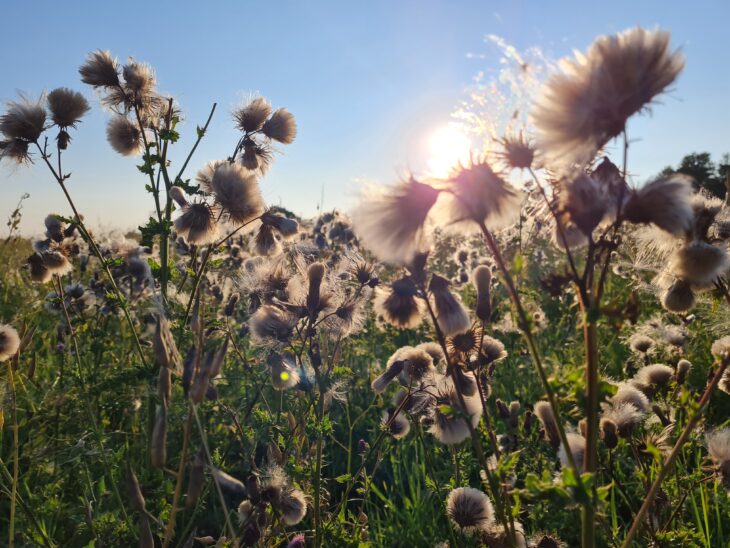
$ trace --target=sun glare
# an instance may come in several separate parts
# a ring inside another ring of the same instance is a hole
[[[455,127],[451,126],[445,126],[434,131],[429,138],[429,153],[428,168],[431,175],[435,177],[444,177],[448,176],[452,169],[460,163],[464,164],[468,162],[470,153],[471,143],[470,139],[461,131]]]

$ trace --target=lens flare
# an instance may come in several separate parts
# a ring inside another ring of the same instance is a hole
[[[450,125],[439,128],[432,133],[429,139],[429,148],[430,156],[428,162],[428,167],[430,175],[441,178],[447,177],[452,170],[459,164],[466,164],[469,160],[471,141],[465,134],[456,127]]]

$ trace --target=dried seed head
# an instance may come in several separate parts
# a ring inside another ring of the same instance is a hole
[[[385,321],[399,328],[415,328],[422,322],[423,304],[417,297],[417,290],[413,281],[409,278],[404,278],[394,281],[389,288],[377,287],[375,293],[374,308],[377,313],[383,317]]]
[[[163,403],[158,409],[151,438],[150,451],[150,458],[152,466],[160,469],[164,468],[166,460],[167,425],[167,406]]]
[[[175,220],[174,225],[178,234],[184,238],[188,243],[196,245],[203,245],[215,242],[217,234],[217,227],[210,207],[204,202],[197,203],[191,203],[182,207],[182,215]]]
[[[363,245],[370,250],[380,259],[387,262],[400,265],[407,265],[416,254],[427,249],[430,242],[429,237],[425,229],[426,220],[439,195],[439,191],[430,186],[419,182],[412,177],[392,187],[369,187],[364,191],[359,204],[352,214],[353,226]]]
[[[271,353],[268,357],[267,362],[271,371],[272,386],[277,390],[286,390],[294,387],[299,384],[301,377],[294,361],[293,356],[289,355],[280,355],[276,353]]]
[[[293,142],[297,134],[297,126],[294,117],[289,111],[284,108],[279,108],[273,114],[262,126],[261,131],[269,138],[285,144],[289,144]]]
[[[612,449],[616,447],[618,443],[618,425],[609,418],[604,417],[600,421],[601,438],[608,449]]]
[[[615,406],[623,403],[627,403],[632,405],[642,413],[648,413],[650,409],[649,400],[645,394],[634,386],[627,383],[622,383],[619,386],[617,391],[611,399],[611,403]]]
[[[534,414],[537,416],[541,423],[548,441],[553,448],[558,449],[561,442],[557,422],[552,411],[550,404],[546,401],[538,401],[534,406]]]
[[[23,141],[27,143],[33,143],[37,141],[45,129],[46,117],[46,112],[42,104],[43,98],[37,101],[33,101],[25,97],[21,97],[21,100],[17,102],[11,101],[6,104],[7,109],[5,113],[0,116],[0,131],[7,140],[12,141]]]
[[[685,359],[680,359],[676,367],[676,372],[675,372],[677,384],[679,385],[683,385],[692,366],[691,362]]]
[[[125,116],[121,115],[115,115],[109,122],[107,126],[107,139],[109,143],[116,152],[124,156],[136,156],[142,153],[144,146],[141,130]]]
[[[187,197],[183,189],[178,186],[172,186],[169,191],[169,197],[176,202],[179,207],[184,207],[188,205]]]
[[[263,213],[264,206],[256,176],[237,164],[221,163],[214,168],[210,184],[213,193],[217,202],[232,221],[238,224],[246,224]]]
[[[89,54],[85,63],[79,69],[82,81],[87,84],[96,87],[102,86],[107,87],[119,86],[118,64],[109,51],[98,50]]]
[[[6,361],[16,355],[20,347],[20,339],[18,333],[12,326],[0,324],[0,362]]]
[[[725,336],[713,342],[711,348],[711,352],[713,356],[719,359],[724,361],[730,358],[730,336]]]
[[[586,447],[586,439],[580,434],[570,432],[565,435],[576,466],[579,470],[583,470],[584,459]],[[558,452],[559,459],[562,466],[566,468],[570,466],[570,464],[567,453],[564,446],[561,445]]]
[[[47,100],[53,122],[58,126],[62,128],[73,127],[90,108],[88,103],[82,94],[67,88],[56,88],[48,94]]]
[[[695,285],[704,286],[711,284],[719,277],[726,273],[730,267],[730,257],[727,252],[726,246],[720,247],[701,241],[693,241],[676,251],[670,262],[669,269],[679,278]]]
[[[281,513],[282,520],[286,525],[291,526],[295,525],[302,521],[306,514],[307,508],[306,500],[303,492],[297,489],[287,489],[282,494],[279,501],[278,509]]]
[[[634,377],[634,379],[643,384],[652,385],[658,387],[665,386],[674,376],[674,370],[670,367],[663,364],[653,364],[641,368]]]
[[[632,192],[623,212],[627,220],[634,223],[649,223],[654,224],[663,230],[677,236],[682,236],[691,228],[693,217],[693,211],[691,203],[692,189],[692,180],[690,176],[679,174],[673,174],[650,183],[637,190]]]
[[[236,109],[233,113],[234,120],[239,130],[248,133],[261,129],[267,119],[271,115],[272,109],[271,105],[264,97],[255,97],[246,104]]]
[[[648,353],[655,345],[655,341],[651,338],[647,336],[640,333],[636,333],[630,337],[629,342],[630,348],[634,351],[639,353],[644,354]]]
[[[185,502],[186,508],[191,509],[195,507],[203,489],[205,477],[204,470],[204,460],[201,454],[199,452],[193,460],[189,467],[188,484]]]
[[[318,262],[310,264],[307,270],[307,275],[309,283],[306,304],[311,315],[319,311],[320,305],[320,290],[323,279],[326,272],[325,264]]]
[[[429,288],[433,301],[437,323],[444,335],[450,337],[468,331],[471,326],[471,321],[465,308],[461,302],[449,289],[450,284],[448,280],[434,273],[430,281]]]
[[[477,489],[466,487],[462,487],[452,490],[449,494],[446,501],[446,511],[448,516],[454,525],[462,532],[468,534],[489,529],[495,522],[493,506],[487,495]]]
[[[125,475],[127,489],[130,503],[135,510],[142,513],[145,513],[145,500],[141,491],[137,477],[131,468],[127,467],[126,476]]]
[[[212,476],[222,490],[239,497],[244,497],[246,494],[246,490],[244,484],[239,480],[225,472],[215,467],[211,466],[210,468]]]
[[[676,280],[662,292],[660,297],[662,306],[668,311],[678,313],[683,313],[693,308],[696,302],[695,294],[690,284],[683,280]]]
[[[391,436],[395,439],[401,439],[407,436],[410,430],[410,424],[408,420],[402,412],[399,413],[393,417],[394,410],[383,411],[381,420],[381,424],[386,428]]]
[[[477,292],[476,309],[476,316],[481,320],[486,322],[490,320],[492,311],[490,289],[492,277],[491,269],[485,265],[479,265],[472,271],[472,281]]]
[[[296,318],[281,308],[272,305],[266,304],[257,309],[249,320],[249,327],[255,340],[262,342],[269,340],[284,342],[290,338],[296,322]]]
[[[643,421],[644,414],[632,404],[628,403],[619,403],[607,407],[603,413],[603,418],[612,421],[617,427],[619,435],[625,438],[630,437],[635,427]]]

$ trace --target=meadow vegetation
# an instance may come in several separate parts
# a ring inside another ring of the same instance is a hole
[[[524,546],[726,546],[730,535],[730,369],[730,253],[730,207],[725,198],[726,168],[698,154],[642,185],[631,184],[628,120],[645,112],[675,81],[686,62],[665,31],[636,28],[597,39],[587,51],[557,65],[513,125],[443,179],[415,173],[390,186],[365,188],[353,211],[331,211],[308,220],[264,203],[260,189],[270,165],[285,147],[296,146],[297,125],[291,112],[257,96],[234,110],[232,120],[241,137],[216,159],[200,159],[195,153],[217,108],[196,127],[196,141],[179,166],[168,159],[179,139],[183,114],[174,99],[159,94],[153,68],[131,59],[122,65],[109,51],[95,51],[80,65],[80,78],[109,112],[107,138],[112,148],[137,164],[153,214],[139,232],[125,236],[93,233],[74,203],[73,180],[62,160],[77,153],[72,136],[91,105],[81,92],[64,88],[8,103],[0,119],[0,160],[45,174],[60,202],[31,241],[17,234],[24,204],[8,205],[8,236],[0,242],[0,362],[3,366],[0,417],[0,534],[8,546]]]

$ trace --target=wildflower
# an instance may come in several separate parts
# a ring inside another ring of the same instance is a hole
[[[600,421],[599,425],[600,427],[601,437],[608,449],[614,449],[618,444],[618,426],[611,418],[603,417]]]
[[[264,210],[263,202],[255,175],[247,171],[237,164],[223,163],[216,166],[213,172],[210,184],[213,193],[217,202],[232,221],[238,224],[244,224],[261,215]]]
[[[480,226],[484,224],[493,229],[503,227],[512,222],[519,213],[520,195],[494,171],[486,161],[473,161],[467,166],[462,166],[443,186],[443,191],[437,205],[435,217],[438,224],[453,233],[462,235],[478,231]]]
[[[725,360],[730,358],[730,336],[725,336],[713,342],[711,348],[711,352],[713,356],[721,360]]]
[[[669,268],[678,277],[688,282],[701,286],[712,284],[718,278],[730,269],[730,258],[726,249],[700,241],[694,241],[677,250],[671,260]]]
[[[471,278],[477,294],[475,311],[477,318],[485,322],[490,321],[492,312],[490,290],[492,277],[492,273],[490,268],[484,265],[478,265],[472,272]]]
[[[464,533],[471,533],[479,531],[484,531],[494,524],[494,510],[491,502],[486,494],[479,490],[469,487],[461,487],[452,490],[449,494],[446,501],[446,512],[453,524],[457,527]]]
[[[692,366],[691,362],[685,359],[680,359],[677,364],[675,373],[677,384],[679,385],[683,385]]]
[[[632,350],[639,353],[643,354],[647,354],[654,347],[655,343],[653,339],[647,336],[640,333],[636,333],[630,337],[629,341],[629,345]]]
[[[249,320],[249,327],[254,338],[260,341],[271,339],[278,341],[285,341],[291,336],[296,320],[291,315],[280,308],[269,304],[259,307]]]
[[[660,387],[666,385],[674,376],[674,370],[670,367],[666,365],[657,363],[643,367],[638,371],[634,377],[634,379],[641,383]]]
[[[35,143],[38,139],[45,128],[46,118],[46,112],[42,104],[42,99],[37,101],[33,101],[23,96],[19,102],[11,101],[7,103],[7,109],[6,113],[0,116],[0,132],[9,141],[19,141],[29,143]]]
[[[388,410],[383,412],[381,422],[382,425],[387,428],[391,436],[395,439],[402,439],[410,432],[410,424],[408,420],[401,411],[398,415],[393,416],[394,410]]]
[[[279,239],[276,235],[273,228],[267,224],[262,224],[257,233],[254,240],[255,245],[254,248],[255,253],[261,256],[276,256],[281,254],[283,250]]]
[[[534,406],[534,414],[537,416],[541,423],[548,441],[553,448],[558,449],[561,443],[558,425],[549,402],[545,401],[537,401]]]
[[[320,309],[320,290],[323,278],[326,272],[326,268],[324,264],[319,262],[310,264],[307,270],[308,283],[308,291],[306,299],[308,309],[311,315],[315,315]]]
[[[188,484],[185,503],[186,508],[190,509],[194,508],[203,489],[205,477],[204,474],[204,462],[200,453],[197,453],[191,464],[188,479]]]
[[[305,548],[305,536],[300,533],[291,538],[287,545],[287,548]]]
[[[628,118],[646,108],[651,101],[674,81],[684,66],[683,56],[678,52],[669,50],[670,33],[659,30],[649,31],[637,27],[615,35],[598,37],[585,55],[577,53],[575,60],[564,59],[560,64],[561,72],[551,77],[532,113],[532,119],[537,129],[539,145],[551,159],[560,159],[568,164],[586,164],[610,140],[623,132]]]
[[[389,189],[382,187],[371,187],[366,190],[359,206],[351,213],[355,230],[363,245],[384,261],[400,265],[407,264],[416,253],[423,251],[428,247],[429,239],[424,227],[428,215],[436,202],[439,192],[431,186],[419,182],[412,177]]]
[[[584,459],[586,447],[586,439],[580,434],[570,432],[566,434],[567,441],[576,466],[580,470],[584,469],[583,468]],[[564,446],[561,445],[558,452],[558,456],[562,466],[567,468],[570,464],[567,453]]]
[[[47,100],[53,122],[62,129],[73,127],[90,108],[88,102],[81,93],[63,87],[55,89],[48,94]]]
[[[707,450],[726,488],[730,488],[730,428],[723,428],[707,434],[706,437]]]
[[[529,140],[525,138],[521,131],[517,136],[509,135],[499,141],[504,150],[498,153],[498,157],[509,167],[513,169],[530,169],[533,164],[535,156],[535,150],[532,144]]]
[[[303,492],[297,489],[289,489],[284,491],[279,501],[278,508],[281,512],[282,521],[289,526],[296,525],[305,517],[307,508],[306,500]]]
[[[631,403],[621,403],[607,406],[603,413],[603,418],[610,421],[616,425],[619,436],[624,437],[629,437],[635,426],[641,423],[645,415]]]
[[[490,365],[502,360],[508,356],[508,354],[502,342],[495,338],[485,335],[482,339],[480,353],[478,360],[481,365]]]
[[[115,115],[108,124],[107,129],[107,139],[109,143],[115,151],[124,156],[134,156],[138,155],[143,151],[144,145],[140,129],[125,116],[121,115]]]
[[[262,133],[271,139],[278,141],[284,144],[289,144],[293,142],[297,134],[297,126],[294,117],[289,111],[284,108],[279,108],[273,114],[263,125],[261,129]]]
[[[619,384],[619,386],[617,391],[611,399],[611,403],[614,405],[618,405],[622,403],[632,404],[635,408],[644,413],[648,413],[650,407],[648,398],[643,392],[630,384],[626,383]]]
[[[637,190],[632,192],[622,212],[627,220],[634,223],[649,223],[654,224],[663,230],[677,236],[682,236],[690,229],[693,217],[693,212],[690,199],[692,195],[692,181],[690,177],[680,174],[672,174],[672,175],[658,179]]]
[[[140,488],[138,480],[134,472],[131,468],[127,467],[125,478],[125,481],[131,505],[137,511],[142,513],[145,512],[145,500]]]
[[[241,481],[227,473],[215,467],[211,466],[210,468],[212,476],[221,489],[237,496],[242,497],[246,495],[245,485]]]
[[[89,54],[85,63],[78,69],[81,76],[82,82],[95,87],[114,87],[120,84],[117,61],[112,56],[109,51],[98,50]]]
[[[271,370],[272,386],[278,390],[286,390],[294,387],[300,382],[300,375],[294,363],[293,356],[288,355],[282,356],[275,353],[270,353],[267,362]]]
[[[271,105],[264,97],[257,97],[248,102],[247,104],[235,110],[233,116],[237,126],[242,131],[248,133],[260,130],[267,119],[271,115],[272,109]]]
[[[431,356],[434,366],[446,361],[446,357],[440,344],[435,342],[429,341],[420,344],[415,347],[418,350],[423,350]]]
[[[449,291],[449,284],[448,280],[434,273],[431,278],[429,286],[429,290],[433,299],[436,319],[438,326],[442,331],[445,336],[451,336],[465,332],[470,328],[471,324],[468,314],[462,303],[454,294]]]
[[[261,217],[262,223],[271,227],[284,237],[287,238],[294,236],[298,231],[299,226],[297,221],[286,217],[268,210]]]
[[[182,215],[174,221],[175,228],[179,235],[183,237],[188,243],[198,245],[203,245],[211,243],[215,241],[217,234],[217,227],[210,206],[204,202],[195,202],[187,205],[182,208]]]
[[[388,360],[388,369],[397,362],[402,362],[403,366],[398,375],[399,381],[403,386],[409,386],[424,379],[425,377],[434,373],[435,369],[432,358],[425,350],[407,346],[397,350]]]
[[[376,288],[374,304],[375,311],[389,323],[400,328],[415,328],[421,323],[424,305],[417,297],[417,289],[413,281],[409,278],[402,278],[392,283],[388,290],[380,287]]]
[[[167,423],[167,405],[165,403],[158,407],[150,444],[150,461],[153,466],[160,469],[164,468],[166,457]]]
[[[459,444],[470,436],[470,430],[464,418],[468,419],[474,429],[478,424],[483,410],[481,400],[478,395],[471,397],[463,396],[465,407],[462,407],[461,400],[453,383],[449,377],[443,377],[438,382],[436,387],[435,408],[433,412],[433,422],[428,431],[435,436],[440,442],[448,445]]]
[[[391,363],[389,359],[389,364],[384,372],[374,380],[372,381],[371,386],[374,392],[378,394],[382,393],[390,383],[393,380],[400,374],[404,366],[404,362],[400,360],[396,360]]]
[[[18,333],[12,326],[0,324],[0,362],[5,361],[14,356],[18,352],[20,345],[20,339]]]

